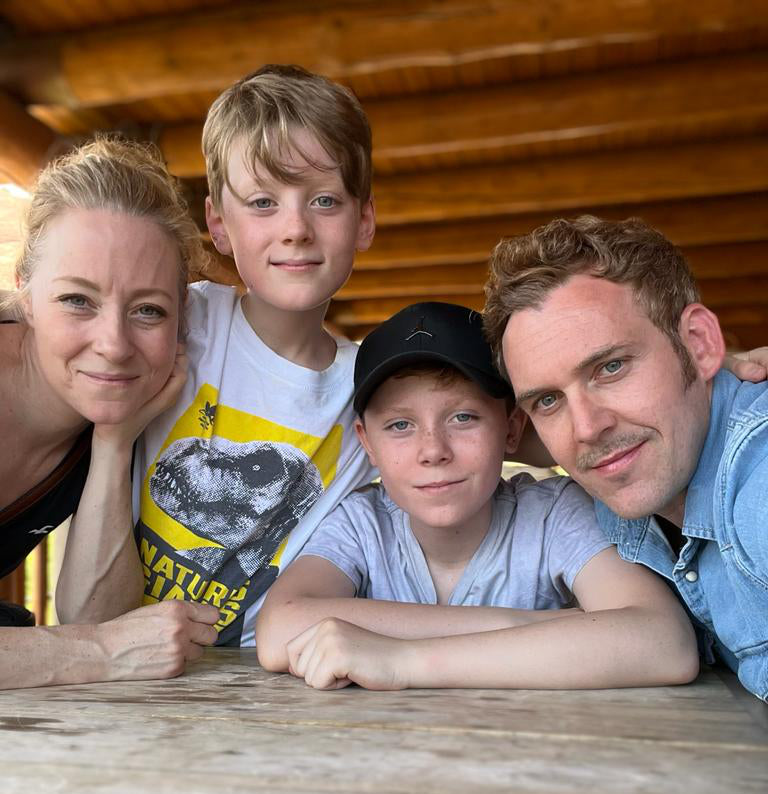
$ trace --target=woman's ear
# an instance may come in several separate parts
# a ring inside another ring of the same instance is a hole
[[[725,342],[716,315],[700,303],[694,303],[686,306],[682,313],[679,326],[680,338],[688,351],[695,368],[700,377],[705,381],[710,381],[721,367],[725,354]]]
[[[515,407],[508,416],[508,430],[505,448],[505,453],[508,455],[514,454],[519,444],[527,419],[527,415],[519,407]]]
[[[210,196],[207,196],[205,202],[205,211],[206,223],[214,246],[219,253],[228,256],[232,256],[232,248],[222,215],[214,206]]]

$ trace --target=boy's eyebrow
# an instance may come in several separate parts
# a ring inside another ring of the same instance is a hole
[[[606,346],[595,351],[580,361],[572,368],[571,372],[575,375],[577,375],[585,370],[590,369],[597,363],[602,360],[623,351],[630,343],[625,341],[615,344]],[[540,396],[558,390],[553,387],[535,387],[518,394],[516,392],[516,403],[522,404]]]

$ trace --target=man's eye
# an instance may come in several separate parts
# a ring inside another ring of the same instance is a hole
[[[602,368],[605,373],[610,375],[615,374],[621,370],[623,366],[623,361],[619,360],[613,360],[606,363]]]
[[[556,404],[557,400],[556,396],[553,394],[548,394],[543,396],[537,400],[536,407],[546,410],[552,407]]]
[[[315,200],[316,205],[321,208],[331,208],[336,205],[336,201],[334,197],[326,195],[321,195],[323,196],[318,196]]]

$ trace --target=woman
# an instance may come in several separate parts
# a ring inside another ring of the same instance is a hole
[[[130,529],[116,521],[90,526],[90,515],[124,515],[131,496],[128,487],[132,445],[145,424],[174,400],[184,380],[184,357],[177,347],[188,273],[199,268],[204,257],[198,231],[176,186],[156,154],[141,145],[105,139],[90,143],[47,167],[40,176],[29,207],[24,248],[16,267],[17,290],[5,305],[20,320],[0,323],[0,430],[6,450],[0,462],[0,576],[10,572],[47,533],[74,511],[56,600],[63,621],[75,614],[107,623],[46,628],[0,628],[0,687],[170,676],[182,672],[185,659],[196,658],[215,637],[216,609],[193,604],[154,605],[123,614],[138,605],[143,581]],[[108,490],[106,482],[126,482],[120,493]],[[77,586],[81,580],[95,583],[86,593]],[[101,587],[109,579],[109,600]]]

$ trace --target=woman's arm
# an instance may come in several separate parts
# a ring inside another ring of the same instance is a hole
[[[162,390],[125,423],[118,425],[94,425],[89,473],[77,511],[72,519],[56,591],[57,614],[62,623],[97,623],[114,618],[140,606],[143,588],[143,574],[134,538],[131,496],[131,479],[132,449],[135,440],[150,421],[176,402],[186,378],[186,358],[180,346],[172,374]]]
[[[175,601],[140,608],[109,622],[98,625],[79,625],[31,628],[0,628],[0,689],[20,688],[59,684],[70,684],[100,681],[151,679],[172,677],[184,672],[185,663],[201,657],[204,646],[215,643],[217,633],[213,625],[219,618],[219,612],[209,605]]]
[[[292,639],[325,618],[338,618],[376,633],[402,639],[413,639],[474,633],[556,619],[581,613],[580,609],[554,610],[519,610],[500,607],[458,606],[441,606],[355,598],[354,585],[340,569],[324,558],[308,555],[294,561],[272,586],[257,619],[256,630],[256,644],[261,665],[271,671],[281,672],[289,669],[287,646]]]
[[[574,589],[585,614],[512,628],[448,637],[408,640],[385,637],[334,619],[316,624],[287,645],[291,672],[318,688],[336,688],[354,682],[371,689],[398,689],[410,687],[568,688],[599,688],[679,684],[691,681],[698,673],[698,658],[694,633],[684,612],[669,588],[648,569],[621,560],[613,548],[602,551],[586,564],[574,582]]]

